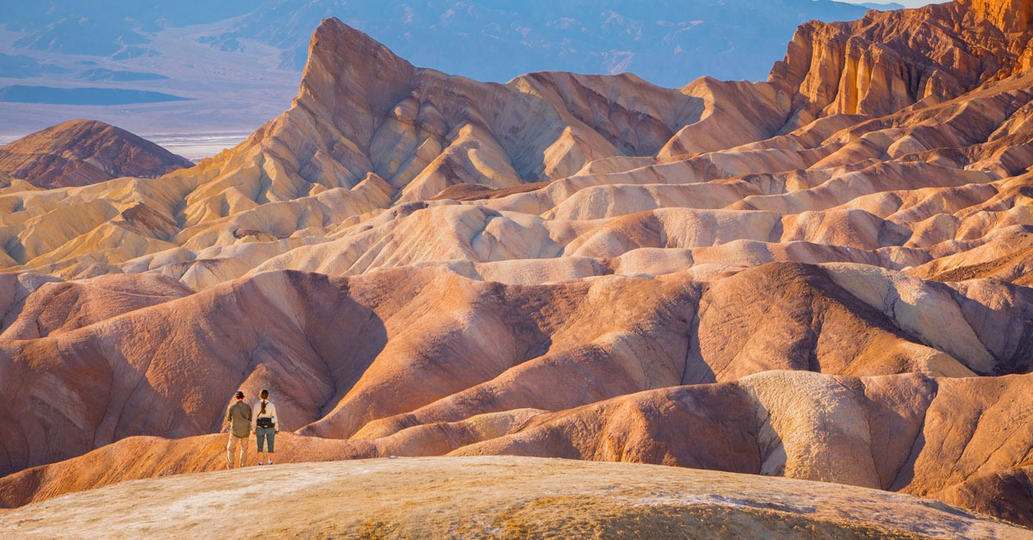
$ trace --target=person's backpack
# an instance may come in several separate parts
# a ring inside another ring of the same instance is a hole
[[[274,427],[273,418],[269,417],[258,417],[256,420],[256,426],[262,428],[270,428]],[[263,402],[263,409],[265,408],[264,406],[265,404]],[[263,414],[260,411],[259,414]]]

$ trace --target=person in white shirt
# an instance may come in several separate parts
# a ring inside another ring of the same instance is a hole
[[[260,401],[254,405],[254,409],[255,413],[252,420],[252,428],[256,434],[258,455],[258,465],[273,464],[274,443],[275,435],[278,431],[278,421],[275,406],[268,400],[269,390],[262,390],[260,394]],[[267,462],[263,461],[263,454],[264,442],[266,442],[268,447],[268,458]]]

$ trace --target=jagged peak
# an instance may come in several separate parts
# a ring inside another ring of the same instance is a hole
[[[374,118],[383,116],[400,100],[412,91],[417,69],[375,39],[331,16],[322,20],[314,32],[310,41],[308,57],[293,108],[306,111],[314,117],[329,121],[345,138],[366,143],[372,138],[375,127],[370,121],[356,121],[357,118]]]
[[[309,52],[301,83],[301,95],[311,94],[320,101],[333,100],[333,96],[344,91],[356,93],[367,101],[378,101],[378,95],[382,95],[386,85],[392,85],[411,78],[415,69],[411,64],[396,55],[387,47],[366,34],[333,17],[321,20],[310,41]]]
[[[343,61],[349,65],[357,63],[387,63],[406,62],[396,55],[387,47],[366,34],[346,24],[334,17],[324,18],[315,30],[310,41],[308,62],[305,69],[306,73],[322,62],[333,61],[339,62]]]

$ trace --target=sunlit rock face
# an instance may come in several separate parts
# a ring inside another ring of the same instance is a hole
[[[1033,6],[1021,0],[970,0],[961,2],[977,21],[986,21],[1006,33],[1028,33],[1033,22]]]
[[[795,105],[799,126],[818,116],[837,114],[885,115],[920,101],[933,103],[956,97],[988,81],[1005,78],[1030,67],[1030,24],[1033,7],[1020,0],[960,0],[956,2],[931,5],[916,9],[883,12],[871,11],[859,21],[828,23],[815,21],[801,26],[790,43],[785,59],[774,66],[770,78],[771,83],[798,93]]]
[[[232,391],[272,390],[290,453],[298,461],[403,455],[522,455],[665,464],[835,482],[932,497],[1025,523],[1033,438],[1021,429],[1033,356],[1033,72],[1028,71],[1029,10],[1020,2],[961,2],[869,15],[857,22],[803,25],[767,83],[729,82],[703,78],[672,91],[633,77],[531,73],[500,86],[414,67],[357,30],[330,18],[316,30],[298,96],[289,109],[241,144],[193,167],[156,178],[125,177],[84,186],[38,189],[30,178],[0,177],[0,431],[0,500],[12,506],[119,480],[209,470],[222,461],[194,450],[219,447],[216,431]]]

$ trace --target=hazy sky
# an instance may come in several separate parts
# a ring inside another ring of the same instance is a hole
[[[908,7],[917,7],[928,4],[935,3],[941,3],[947,0],[839,0],[845,2],[858,4],[870,2],[883,3],[894,2],[899,3]]]

